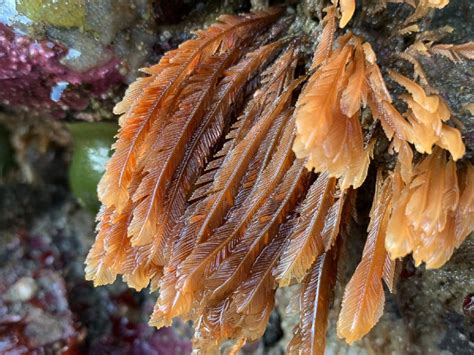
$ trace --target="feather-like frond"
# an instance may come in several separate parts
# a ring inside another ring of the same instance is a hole
[[[360,110],[361,106],[365,107],[367,102],[368,89],[366,77],[365,58],[362,50],[360,49],[355,51],[353,66],[351,73],[349,76],[347,85],[342,93],[341,100],[341,110],[344,115],[351,117],[355,115]]]
[[[341,16],[340,20],[339,25],[340,28],[344,28],[351,19],[354,13],[355,9],[355,0],[339,0],[339,4],[341,12]]]
[[[181,266],[180,271],[181,277],[186,277],[193,280],[199,284],[201,279],[215,270],[219,260],[226,256],[235,246],[235,244],[239,242],[243,232],[248,224],[260,207],[270,195],[291,164],[293,156],[291,149],[294,132],[294,123],[287,121],[292,112],[283,115],[278,126],[287,125],[281,136],[278,129],[273,135],[277,138],[281,139],[280,144],[268,165],[262,173],[258,175],[256,182],[248,188],[245,187],[239,193],[237,200],[243,200],[242,203],[237,203],[230,211],[224,224],[215,230],[206,242],[197,245],[191,254]],[[258,152],[255,161],[263,165],[265,159],[261,159]],[[267,147],[273,151],[274,147],[271,144]],[[245,198],[240,197],[241,194],[245,194]],[[265,143],[260,147],[266,147]],[[248,183],[247,179],[244,183]],[[252,190],[247,192],[248,189]]]
[[[131,217],[129,209],[117,214],[112,209],[102,208],[102,212],[97,216],[101,219],[97,227],[98,236],[86,259],[86,279],[93,280],[95,285],[101,285],[114,282],[117,274],[123,274],[123,267],[127,258],[127,251],[129,247],[129,241],[126,229]]]
[[[390,94],[387,89],[383,78],[379,68],[375,61],[375,55],[369,44],[364,49],[366,57],[366,63],[368,63],[368,83],[370,90],[368,101],[372,114],[375,119],[379,120],[386,136],[390,140],[394,137],[402,141],[413,142],[413,130],[411,126],[392,104],[392,100]]]
[[[252,220],[240,243],[236,245],[229,258],[225,259],[217,271],[211,276],[210,283],[213,289],[211,297],[212,300],[220,299],[246,278],[255,259],[278,231],[279,226],[286,218],[288,214],[295,206],[300,194],[303,190],[307,174],[303,165],[303,161],[295,160],[291,168],[290,168],[281,182]]]
[[[469,42],[461,44],[438,44],[433,46],[429,49],[429,53],[441,55],[446,57],[450,60],[456,63],[459,63],[465,60],[474,60],[474,42]]]
[[[393,260],[400,258],[410,253],[415,248],[416,244],[415,237],[411,227],[405,223],[405,214],[406,206],[409,200],[409,191],[404,188],[404,180],[399,172],[395,171],[392,177],[393,201],[393,208],[388,228],[385,242],[386,248]],[[408,184],[411,180],[411,176],[407,182]]]
[[[296,116],[297,134],[293,148],[298,158],[307,158],[307,167],[318,172],[328,172],[329,176],[341,178],[341,187],[344,191],[350,186],[359,187],[365,179],[370,160],[371,146],[364,148],[364,144],[359,119],[359,109],[367,100],[366,72],[362,45],[357,37],[347,37],[339,40],[341,48],[335,51],[327,61],[311,76],[296,105]]]
[[[425,262],[428,269],[442,266],[474,228],[474,167],[462,159],[466,150],[459,129],[450,124],[451,112],[445,101],[431,88],[416,55],[441,54],[456,62],[472,58],[472,43],[457,45],[434,45],[450,28],[420,33],[420,25],[409,22],[433,8],[445,6],[448,0],[405,0],[416,9],[395,34],[415,33],[415,43],[400,55],[414,65],[414,80],[390,70],[389,75],[405,92],[398,97],[405,103],[393,102],[371,45],[349,31],[335,40],[337,21],[342,29],[355,14],[355,0],[333,0],[320,24],[321,30],[308,76],[293,77],[308,64],[307,57],[298,54],[307,41],[293,40],[284,34],[293,18],[289,14],[277,21],[282,8],[238,16],[221,16],[218,22],[163,56],[158,64],[143,70],[148,75],[131,84],[123,100],[115,108],[120,125],[114,152],[98,188],[102,207],[98,216],[97,237],[86,259],[86,278],[96,285],[111,283],[120,275],[130,288],[160,290],[150,323],[156,327],[169,326],[175,317],[194,322],[195,331],[193,345],[196,352],[214,354],[224,350],[235,355],[246,343],[262,337],[276,301],[276,288],[300,283],[297,307],[301,317],[288,347],[289,354],[324,354],[329,309],[336,278],[340,245],[349,238],[349,221],[362,222],[365,218],[356,209],[366,198],[356,200],[357,188],[364,183],[375,146],[379,123],[390,143],[388,153],[397,155],[393,172],[378,171],[367,237],[361,260],[345,289],[336,333],[350,344],[365,335],[379,320],[384,306],[384,282],[391,293],[396,291],[397,259],[412,252],[416,265]],[[384,158],[382,141],[375,152],[378,165]],[[413,149],[427,156],[415,155]]]
[[[209,156],[212,148],[228,123],[227,117],[231,109],[232,103],[242,91],[245,85],[258,69],[265,65],[266,61],[282,46],[283,42],[275,42],[249,53],[244,59],[224,72],[224,77],[218,85],[210,108],[204,116],[192,137],[186,142],[184,156],[178,160],[180,164],[174,171],[171,181],[167,187],[163,211],[155,218],[155,227],[156,231],[150,246],[150,261],[160,265],[164,265],[173,242],[176,238],[177,222],[184,212],[189,194],[205,162],[205,157]]]
[[[289,238],[289,242],[286,247],[276,271],[276,275],[279,282],[280,286],[288,286],[293,278],[301,282],[307,272],[318,256],[324,252],[325,248],[321,233],[324,227],[325,220],[329,210],[334,200],[334,195],[336,187],[336,178],[329,178],[327,174],[322,173],[310,188],[306,197],[302,204],[301,209],[300,216],[292,233]]]
[[[210,183],[205,186],[204,199],[200,200],[189,206],[184,217],[184,224],[176,243],[169,265],[165,269],[165,276],[161,285],[161,293],[152,319],[167,319],[167,323],[181,312],[187,313],[190,309],[192,296],[202,288],[200,282],[187,283],[186,280],[194,280],[186,275],[203,276],[194,272],[202,267],[206,268],[207,263],[190,255],[196,245],[206,242],[213,230],[221,224],[226,213],[225,209],[230,207],[232,202],[226,200],[234,201],[242,181],[254,157],[254,154],[259,152],[259,143],[263,142],[274,121],[278,118],[287,105],[287,101],[291,96],[291,92],[299,84],[296,82],[283,93],[261,112],[261,116],[257,118],[254,126],[241,138],[240,142],[229,143],[228,147],[234,146],[225,157]],[[267,95],[274,96],[275,92],[280,92],[287,79],[285,72],[293,70],[294,53],[291,51],[286,53],[275,63],[272,74],[273,80],[269,80],[262,90],[264,94],[256,99],[266,102]],[[256,118],[253,114],[243,118],[239,121]],[[231,172],[240,165],[240,170],[237,175]],[[188,266],[180,265],[186,260]],[[239,139],[240,134],[230,140]],[[211,254],[209,262],[214,260]],[[221,187],[216,188],[217,182]],[[214,208],[207,208],[207,206],[214,206]],[[262,161],[256,160],[259,165]],[[199,256],[204,254],[196,252]],[[227,182],[223,176],[227,176]]]
[[[145,139],[150,142],[155,142],[157,137],[168,120],[167,113],[176,106],[176,98],[182,89],[186,80],[202,61],[230,45],[230,49],[235,43],[236,38],[240,41],[251,36],[254,31],[267,25],[277,19],[281,10],[271,10],[244,16],[221,16],[218,23],[210,27],[205,31],[198,31],[196,39],[185,42],[177,49],[169,52],[161,59],[159,63],[145,70],[151,77],[140,80],[128,93],[122,103],[117,106],[114,113],[126,115],[121,120],[121,128],[117,136],[117,141],[114,145],[115,152],[107,165],[106,171],[99,185],[99,196],[102,202],[108,207],[114,206],[119,213],[124,207],[130,197],[128,190],[134,170],[141,156],[149,146],[144,144]]]
[[[335,8],[334,6],[330,6],[325,9],[326,13],[324,20],[324,25],[323,30],[321,34],[321,38],[315,51],[311,68],[314,69],[318,68],[321,64],[327,60],[332,52],[332,49],[334,40],[334,36],[336,29]]]
[[[254,341],[263,335],[269,318],[274,305],[274,297],[270,298],[264,310],[260,313],[252,315],[243,315],[236,312],[236,306],[231,297],[215,306],[210,307],[205,309],[203,313],[199,318],[197,322],[195,338],[193,340],[193,348],[206,354],[213,354],[218,353],[222,344],[230,338],[237,339],[232,349],[235,351],[242,343],[239,339],[243,339],[250,341]]]
[[[331,60],[318,71],[315,72],[310,78],[300,97],[296,106],[296,112],[297,140],[301,142],[301,156],[304,156],[305,151],[309,150],[315,142],[319,141],[328,134],[333,118],[333,110],[336,105],[338,93],[343,83],[346,64],[351,55],[351,48],[347,46],[331,56]],[[300,151],[295,149],[297,157]],[[315,127],[316,123],[319,126]]]
[[[259,314],[263,312],[272,298],[277,285],[274,277],[272,271],[276,265],[291,228],[291,223],[287,223],[282,225],[278,234],[263,250],[254,263],[249,273],[249,277],[236,288],[233,295],[237,308],[237,312],[247,314]]]
[[[467,205],[468,201],[472,198],[472,192],[468,186],[472,186],[471,165],[461,175],[463,188],[462,193],[458,179],[458,173],[453,160],[446,161],[446,153],[437,147],[432,153],[415,166],[412,178],[404,184],[396,171],[393,177],[394,194],[397,198],[394,205],[387,231],[386,247],[393,259],[400,257],[412,252],[417,265],[425,262],[427,268],[437,268],[442,266],[451,256],[453,252],[473,229],[473,223],[467,222],[472,215]],[[430,193],[437,190],[436,194]]]
[[[280,114],[297,83],[296,82],[281,95],[273,105],[256,124],[239,144],[228,154],[221,167],[210,189],[210,195],[205,199],[197,203],[197,205],[192,207],[192,213],[187,221],[180,238],[189,238],[188,233],[192,234],[198,243],[202,243],[207,241],[213,229],[219,226],[222,222],[228,209],[234,203],[241,180],[246,172],[250,162],[257,151],[272,123],[276,116]],[[182,284],[186,290],[189,284]],[[185,277],[181,277],[182,282],[184,283]]]
[[[95,285],[101,285],[110,283],[114,281],[116,276],[114,276],[110,269],[109,269],[105,259],[107,254],[106,248],[108,243],[109,231],[111,227],[111,219],[113,211],[102,206],[101,210],[96,218],[99,222],[96,228],[97,234],[96,239],[87,256],[85,263],[86,264],[85,271],[86,280],[93,280]]]
[[[326,252],[330,250],[336,241],[337,236],[339,235],[340,227],[343,215],[343,208],[345,207],[346,197],[346,193],[338,188],[334,194],[335,201],[329,209],[326,216],[323,228],[321,232],[321,237],[323,241]]]
[[[392,191],[389,177],[383,181],[380,171],[377,178],[377,186],[370,216],[370,223],[368,229],[368,235],[361,260],[346,288],[343,297],[342,306],[337,325],[337,332],[339,337],[343,338],[350,344],[365,335],[377,322],[382,315],[385,299],[382,282],[384,271],[384,266],[387,255],[384,244],[385,236],[390,210]]]
[[[156,238],[159,226],[156,222],[164,212],[166,186],[186,152],[187,143],[194,133],[202,120],[205,111],[208,107],[217,83],[223,72],[235,58],[238,52],[234,49],[223,54],[211,56],[203,61],[188,78],[186,86],[180,94],[176,113],[172,117],[169,123],[163,128],[159,138],[151,147],[145,159],[144,168],[145,174],[132,198],[135,205],[133,213],[133,218],[128,228],[128,232],[133,245],[142,245],[150,243],[152,238]]]
[[[391,71],[390,76],[409,91],[411,96],[403,95],[400,97],[407,103],[410,110],[406,115],[414,133],[411,141],[419,152],[431,154],[433,145],[435,144],[445,149],[449,150],[455,161],[459,159],[465,154],[465,147],[460,134],[458,130],[443,123],[449,119],[451,115],[448,107],[442,98],[437,95],[427,95],[422,87],[406,77],[396,72]]]
[[[290,354],[324,354],[326,342],[326,334],[328,323],[329,309],[333,291],[336,282],[337,266],[337,252],[334,247],[332,250],[319,256],[309,271],[306,277],[303,281],[299,297],[300,311],[300,319],[293,331],[293,337],[288,345],[287,352]]]
[[[261,337],[265,331],[267,323],[275,302],[274,294],[276,284],[271,271],[274,266],[287,235],[287,223],[280,228],[280,232],[262,252],[253,264],[249,278],[239,285],[233,294],[216,304],[205,307],[197,322],[195,338],[193,344],[195,349],[211,354],[216,353],[223,342],[230,338],[237,339],[230,351],[237,352],[246,341],[252,341]]]

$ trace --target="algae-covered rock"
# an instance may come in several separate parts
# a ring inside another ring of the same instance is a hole
[[[69,179],[70,187],[72,191],[82,205],[92,212],[97,212],[99,205],[97,194],[97,185],[105,169],[105,165],[110,156],[110,147],[113,141],[113,137],[117,130],[117,125],[113,123],[88,123],[85,122],[68,125],[72,134],[74,143],[74,150],[72,160],[69,171]]]
[[[93,98],[100,98],[116,85],[122,83],[122,77],[118,70],[118,60],[108,57],[108,62],[101,62],[95,57],[95,64],[101,64],[85,72],[72,70],[62,63],[61,60],[70,56],[70,50],[59,44],[46,40],[39,41],[17,33],[11,28],[0,23],[0,53],[5,54],[0,56],[0,105],[7,107],[11,110],[24,111],[32,115],[45,114],[56,117],[64,117],[67,111],[82,112],[86,109]]]
[[[85,0],[49,0],[45,1],[41,0],[16,0],[16,8],[18,12],[30,18],[31,20],[44,23],[49,25],[61,27],[79,27],[84,24],[85,16]]]

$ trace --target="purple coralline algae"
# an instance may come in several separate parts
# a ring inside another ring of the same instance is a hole
[[[61,63],[61,59],[68,55],[69,50],[61,44],[46,40],[34,40],[24,35],[17,34],[9,27],[0,23],[0,105],[28,110],[30,112],[50,114],[55,117],[63,117],[68,110],[81,111],[87,107],[91,96],[98,97],[115,85],[122,82],[123,78],[118,69],[120,61],[114,58],[102,65],[84,72],[71,70]]]

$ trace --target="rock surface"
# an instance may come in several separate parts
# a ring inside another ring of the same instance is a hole
[[[190,1],[159,1],[99,1],[0,1],[0,60],[0,353],[63,352],[71,353],[158,354],[190,354],[191,327],[177,322],[174,328],[157,331],[146,324],[155,297],[146,291],[139,293],[129,290],[120,282],[111,286],[96,288],[84,280],[83,261],[94,236],[94,216],[79,204],[71,191],[78,191],[73,183],[69,186],[68,173],[72,174],[71,180],[84,178],[78,174],[87,146],[78,147],[74,153],[74,144],[63,121],[84,121],[113,120],[112,107],[122,96],[127,84],[136,78],[140,67],[156,62],[163,53],[190,37],[190,32],[212,22],[218,14],[243,11],[267,5],[267,1]],[[335,327],[342,291],[337,290],[331,318],[327,354],[474,354],[474,290],[473,263],[474,243],[472,235],[441,270],[414,269],[410,260],[403,262],[397,293],[387,297],[384,316],[368,337],[350,348],[336,337]],[[468,158],[472,159],[474,144],[474,119],[464,106],[474,101],[473,63],[454,64],[439,56],[421,59],[431,83],[449,103],[455,114],[464,123],[463,137],[468,147]],[[278,305],[263,340],[244,347],[243,353],[252,354],[282,354],[298,317],[285,312],[292,295],[290,288],[278,291]],[[457,43],[473,39],[473,27],[467,25],[474,12],[474,3],[466,0],[452,0],[446,9],[428,17],[425,26],[451,25],[456,31],[445,39]],[[320,33],[319,19],[322,15],[320,0],[288,1],[296,17],[292,32],[300,35],[308,58],[314,48],[303,34],[312,38]],[[391,57],[391,52],[402,45],[401,41],[388,44],[380,39],[380,26],[389,20],[374,14],[360,27],[361,19],[356,17],[354,29],[373,43],[383,65],[400,67],[400,59]],[[346,252],[349,256],[340,276],[345,281],[352,273],[363,245],[367,221],[363,221],[347,236],[358,241],[359,250]],[[95,185],[82,181],[89,204],[95,194]],[[361,208],[370,209],[370,202],[360,199]],[[85,129],[76,134],[88,135]]]

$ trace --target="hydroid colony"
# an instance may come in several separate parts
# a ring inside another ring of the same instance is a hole
[[[406,111],[397,110],[370,43],[346,30],[336,37],[337,27],[345,27],[355,11],[354,0],[342,0],[327,7],[323,27],[308,75],[294,77],[300,57],[299,42],[284,36],[289,21],[280,8],[238,16],[221,16],[217,23],[164,56],[158,64],[144,70],[148,75],[132,84],[114,112],[121,115],[115,150],[98,190],[103,206],[98,216],[97,237],[86,260],[86,277],[98,285],[110,283],[120,274],[128,285],[139,290],[149,285],[160,292],[150,323],[159,327],[169,325],[174,317],[195,321],[194,348],[211,354],[229,339],[236,341],[232,352],[262,335],[275,303],[275,288],[301,283],[299,301],[300,319],[288,348],[289,353],[323,353],[328,316],[342,242],[340,230],[348,220],[352,206],[350,195],[365,182],[377,137],[367,137],[361,125],[361,110],[368,110],[391,143],[389,149],[397,162],[392,170],[379,167],[365,246],[359,265],[346,287],[336,330],[349,344],[367,334],[384,312],[384,283],[393,291],[396,259],[412,253],[416,263],[432,268],[441,267],[474,228],[474,167],[463,159],[465,150],[460,131],[449,123],[451,112],[443,99],[429,88],[413,50],[427,55],[442,54],[456,61],[473,58],[473,45],[434,45],[421,40],[403,54],[414,66],[419,82],[392,70],[387,74],[406,91],[398,98],[406,103]],[[407,22],[409,28],[431,8],[442,8],[446,2],[420,0]]]

